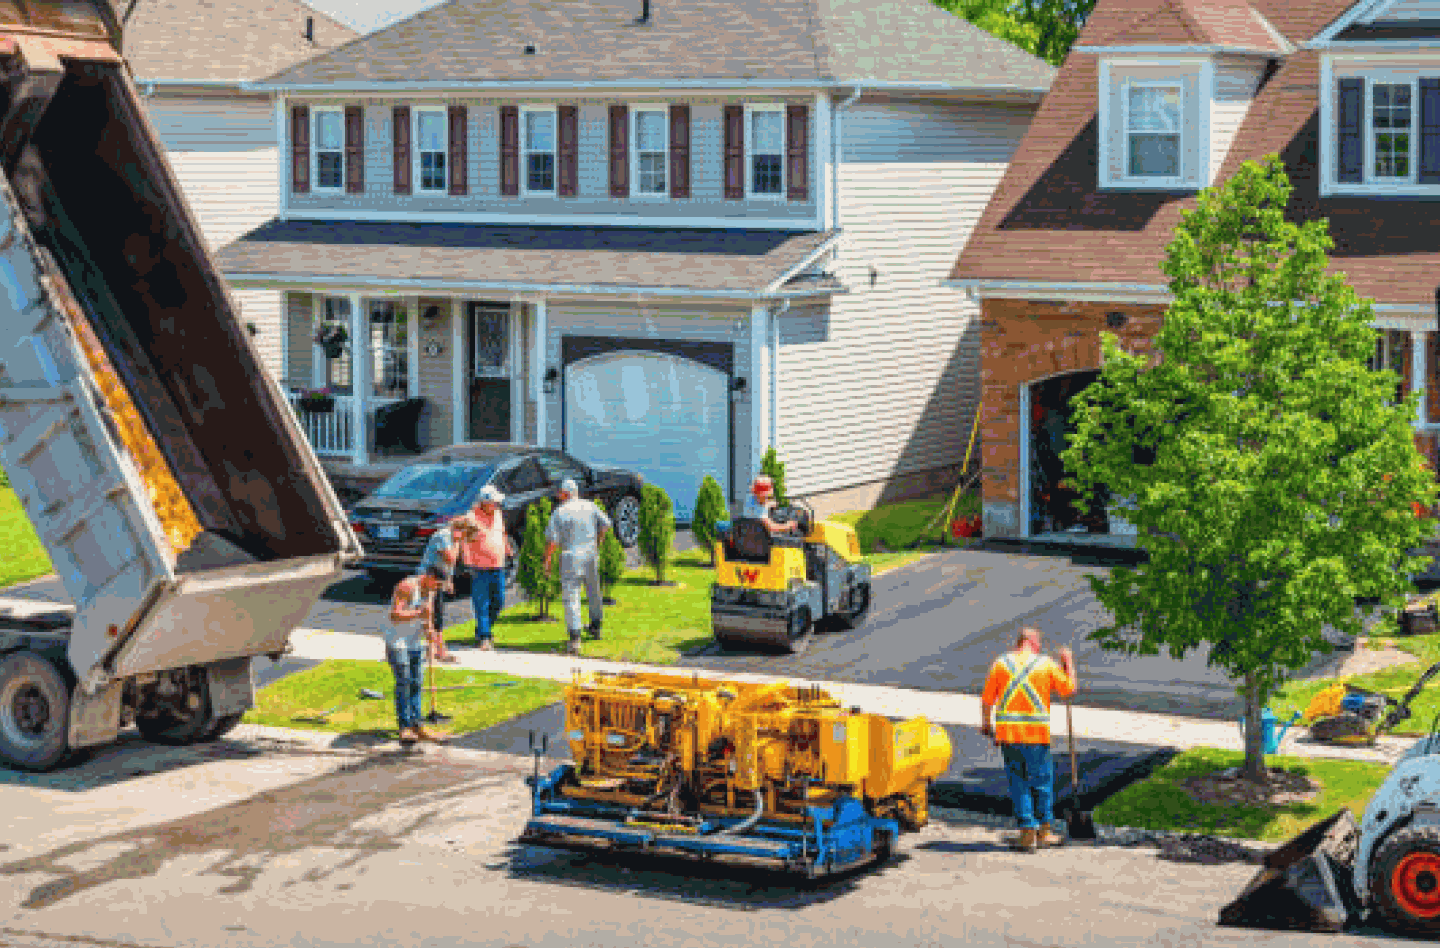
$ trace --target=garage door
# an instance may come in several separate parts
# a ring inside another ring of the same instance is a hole
[[[688,522],[704,476],[714,476],[729,497],[729,427],[726,373],[695,361],[666,353],[626,351],[595,356],[567,366],[565,382],[565,450],[586,462],[615,465],[639,471],[650,482],[664,489],[673,501],[677,521]]]

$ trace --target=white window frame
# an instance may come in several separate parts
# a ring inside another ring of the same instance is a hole
[[[1419,106],[1418,77],[1389,77],[1381,75],[1365,75],[1362,94],[1364,103],[1362,119],[1364,142],[1363,153],[1362,184],[1385,187],[1398,185],[1410,187],[1416,184],[1418,158],[1419,122]],[[1380,177],[1375,174],[1374,89],[1376,85],[1408,86],[1410,93],[1410,120],[1408,161],[1409,175]]]
[[[767,103],[765,104],[746,104],[744,108],[744,130],[743,128],[745,188],[747,198],[761,200],[782,201],[786,200],[788,190],[785,115],[785,104]],[[758,193],[754,192],[752,137],[752,116],[756,113],[778,113],[781,119],[780,186],[777,193]]]
[[[521,194],[525,196],[532,195],[554,197],[558,197],[559,161],[558,147],[559,143],[558,106],[522,106],[519,112],[518,147],[520,166],[519,171]],[[528,159],[531,154],[548,154],[542,151],[533,152],[528,149],[527,122],[526,116],[535,113],[547,113],[551,115],[553,124],[553,148],[549,153],[552,158],[552,188],[548,190],[532,190],[529,186]]]
[[[311,178],[312,190],[319,193],[332,194],[344,193],[346,187],[345,112],[343,107],[316,107],[311,110],[310,148]],[[333,114],[338,116],[341,130],[340,161],[340,183],[338,187],[325,187],[320,184],[319,161],[320,156],[319,137],[318,133],[321,115]]]
[[[1320,196],[1325,197],[1340,195],[1383,195],[1440,196],[1440,184],[1418,183],[1420,155],[1420,103],[1418,85],[1420,77],[1440,77],[1440,51],[1430,50],[1421,53],[1409,53],[1400,58],[1371,53],[1363,55],[1322,54],[1320,65]],[[1412,84],[1411,178],[1376,178],[1373,173],[1373,88],[1374,84]],[[1360,182],[1343,182],[1338,179],[1338,122],[1339,116],[1338,83],[1341,78],[1363,79],[1364,110],[1362,116],[1362,177]]]
[[[1185,156],[1186,148],[1186,107],[1185,84],[1183,79],[1137,79],[1127,78],[1122,81],[1121,94],[1121,123],[1120,127],[1121,161],[1124,170],[1120,180],[1129,183],[1143,184],[1153,187],[1183,187],[1186,180]],[[1129,116],[1130,91],[1135,88],[1177,89],[1179,106],[1179,130],[1177,136],[1177,174],[1173,176],[1137,175],[1130,172],[1131,162]]]
[[[631,189],[631,197],[652,200],[668,200],[671,186],[670,173],[670,128],[668,104],[647,103],[631,107],[629,111],[629,154]],[[663,125],[662,139],[663,147],[662,171],[664,178],[664,185],[660,192],[644,192],[639,189],[640,175],[640,153],[638,133],[638,116],[642,113],[660,113]]]
[[[451,170],[449,166],[450,154],[450,130],[447,110],[442,107],[427,107],[412,108],[411,150],[413,192],[419,194],[447,194]],[[422,156],[420,145],[420,125],[421,115],[439,115],[444,131],[444,147],[442,151],[445,167],[440,186],[436,188],[427,188],[423,187]]]

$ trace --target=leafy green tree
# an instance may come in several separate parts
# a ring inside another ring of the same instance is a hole
[[[1096,0],[934,0],[936,5],[970,22],[996,37],[1012,43],[1055,66],[1062,64],[1094,8]]]
[[[784,506],[788,505],[785,480],[785,464],[780,461],[775,446],[770,446],[762,457],[761,471],[772,478],[774,493],[774,501],[777,506]]]
[[[549,572],[544,568],[545,536],[552,507],[549,499],[543,499],[528,508],[517,567],[517,582],[538,608],[537,619],[549,620],[549,603],[558,597],[559,591],[558,569],[558,555]]]
[[[1209,648],[1209,662],[1241,681],[1247,722],[1245,772],[1252,781],[1266,780],[1259,726],[1262,707],[1293,671],[1330,648],[1321,634],[1325,624],[1355,635],[1362,631],[1354,600],[1371,595],[1394,605],[1422,561],[1404,552],[1419,546],[1428,527],[1412,513],[1412,502],[1431,503],[1436,486],[1412,440],[1415,395],[1394,404],[1395,374],[1370,370],[1366,362],[1374,347],[1371,307],[1338,275],[1327,274],[1328,222],[1294,224],[1284,217],[1291,191],[1282,163],[1272,154],[1263,163],[1248,162],[1220,188],[1202,191],[1196,210],[1185,213],[1161,265],[1174,298],[1155,342],[1159,359],[1125,352],[1107,332],[1101,379],[1074,399],[1079,426],[1064,459],[1088,499],[1104,488],[1136,505],[1124,515],[1137,526],[1149,563],[1089,580],[1099,601],[1113,613],[1114,625],[1091,634],[1103,647],[1132,654],[1158,654],[1162,647],[1177,659],[1193,648]]]
[[[646,484],[642,489],[639,546],[645,559],[654,567],[656,574],[655,585],[665,584],[665,571],[672,553],[674,530],[673,503],[664,490],[652,484]]]
[[[696,499],[692,519],[691,529],[697,541],[706,550],[710,565],[714,567],[714,542],[717,538],[716,523],[728,519],[729,515],[722,488],[714,478],[707,475],[704,479]]]
[[[624,550],[617,537],[615,531],[612,529],[607,531],[600,545],[598,567],[605,605],[615,605],[611,595],[614,586],[624,574],[627,564]]]

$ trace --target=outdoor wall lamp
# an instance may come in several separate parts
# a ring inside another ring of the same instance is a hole
[[[433,330],[437,327],[441,314],[440,308],[435,305],[431,305],[422,313],[423,328],[427,330]]]
[[[543,378],[543,392],[547,395],[554,395],[559,377],[559,371],[553,366],[547,369]]]
[[[747,380],[743,377],[736,377],[731,379],[730,388],[730,392],[737,397],[741,396],[745,393],[747,386]]]
[[[1115,330],[1123,328],[1128,321],[1128,317],[1124,312],[1116,312],[1106,313],[1106,322],[1107,328]]]

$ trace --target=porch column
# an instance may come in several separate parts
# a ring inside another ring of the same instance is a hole
[[[540,296],[534,304],[534,328],[531,353],[532,367],[531,375],[533,382],[536,406],[536,446],[545,447],[548,441],[548,397],[545,393],[544,377],[548,363],[548,320],[547,297]]]
[[[1430,330],[1411,331],[1411,391],[1421,395],[1414,424],[1416,428],[1421,428],[1427,424],[1427,413],[1425,392],[1426,386],[1428,343]]]
[[[358,466],[368,463],[368,414],[370,378],[369,361],[371,357],[368,328],[368,315],[362,309],[363,298],[358,294],[350,294],[351,379],[352,394],[351,405],[352,451],[352,462]]]
[[[747,391],[750,406],[751,454],[750,468],[741,479],[746,485],[760,470],[762,459],[769,442],[769,412],[772,407],[768,404],[769,382],[769,334],[768,330],[769,308],[767,304],[757,304],[752,307],[750,322],[751,351]],[[744,496],[744,492],[738,492],[738,496]]]
[[[452,427],[451,444],[461,444],[465,442],[467,433],[466,427],[469,390],[468,385],[469,379],[463,377],[466,365],[466,361],[464,349],[465,337],[462,321],[464,317],[464,308],[459,298],[451,298],[449,302],[450,309],[452,380]]]
[[[419,296],[404,297],[406,317],[407,359],[407,397],[415,398],[420,396],[420,377],[419,373],[420,357],[420,333]]]

